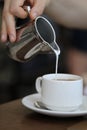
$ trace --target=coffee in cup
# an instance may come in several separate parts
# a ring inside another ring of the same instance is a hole
[[[36,88],[37,92],[41,95],[40,101],[49,109],[51,110],[68,111],[73,111],[77,109],[82,105],[83,95],[83,81],[82,77],[81,77],[77,75],[69,74],[65,74],[59,73],[57,74],[47,74],[37,78],[36,81]]]

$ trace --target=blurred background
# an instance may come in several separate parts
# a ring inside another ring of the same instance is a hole
[[[21,98],[25,96],[36,92],[35,87],[35,81],[38,76],[43,76],[41,75],[49,73],[53,73],[55,72],[55,68],[56,58],[54,53],[48,54],[50,53],[43,54],[39,54],[29,61],[25,63],[20,63],[9,58],[8,53],[7,55],[5,44],[0,42],[0,104],[3,103],[13,100],[18,99],[16,98]],[[87,42],[87,31],[85,30],[79,30],[69,29],[61,26],[54,22],[54,21],[44,14],[44,16],[48,18],[49,22],[50,21],[54,28],[56,33],[56,40],[61,50],[61,53],[59,57],[58,72],[59,73],[71,73],[81,75],[87,72]],[[1,24],[1,17],[2,13],[3,3],[0,3],[0,26]],[[20,19],[19,18],[18,23],[19,25],[22,24]]]

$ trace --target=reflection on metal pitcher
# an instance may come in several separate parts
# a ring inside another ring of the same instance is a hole
[[[37,54],[41,52],[55,51],[54,50],[54,49],[58,51],[60,54],[60,50],[56,42],[56,39],[55,32],[52,26],[48,20],[44,17],[42,16],[38,16],[34,21],[30,21],[24,25],[19,27],[16,29],[17,35],[17,39],[15,43],[10,43],[10,41],[8,41],[7,45],[7,49],[10,57],[15,60],[20,62],[24,62],[27,61]],[[29,9],[28,7],[28,11],[29,13]]]

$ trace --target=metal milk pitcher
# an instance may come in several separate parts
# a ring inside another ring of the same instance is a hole
[[[8,42],[7,44],[7,48],[9,56],[13,59],[20,62],[24,62],[29,60],[30,59],[34,56],[41,52],[46,52],[54,50],[54,49],[59,51],[60,54],[60,50],[56,42],[55,41],[56,37],[55,32],[52,26],[48,20],[44,17],[42,16],[38,16],[34,21],[30,21],[26,24],[25,25],[20,27],[16,29],[17,33],[17,41],[14,43],[12,43]]]

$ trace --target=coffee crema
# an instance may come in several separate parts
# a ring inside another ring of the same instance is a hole
[[[77,79],[66,79],[60,78],[62,79],[55,79],[57,78],[51,80],[63,81],[75,81]]]

